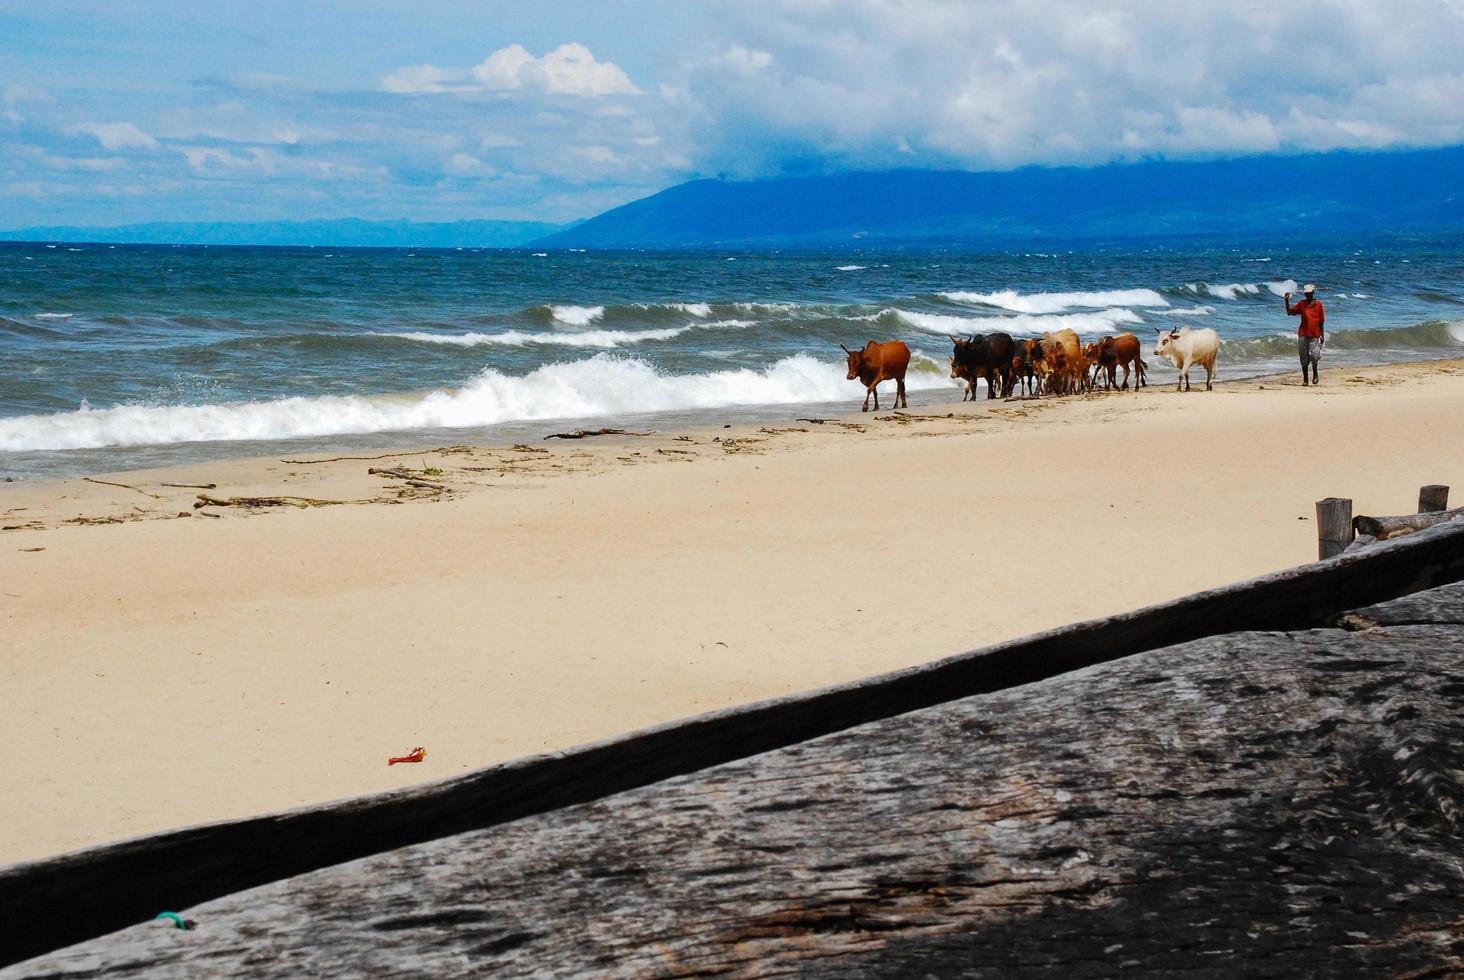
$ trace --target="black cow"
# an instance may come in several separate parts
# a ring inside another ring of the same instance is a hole
[[[979,378],[986,381],[988,399],[1010,394],[1013,382],[1013,356],[1015,349],[1014,341],[1009,334],[998,332],[984,335],[978,333],[966,340],[950,337],[953,343],[953,377],[958,367],[972,383]]]

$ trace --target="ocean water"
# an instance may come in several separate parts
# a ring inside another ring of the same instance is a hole
[[[1069,326],[1085,338],[1129,330],[1148,340],[1159,327],[1212,326],[1222,335],[1221,379],[1294,368],[1295,319],[1283,315],[1281,293],[1314,280],[1329,313],[1325,367],[1464,355],[1464,253],[1454,247],[1393,241],[1308,253],[1280,247],[1141,247],[991,254],[933,251],[603,253],[578,251],[271,248],[0,244],[0,477],[43,478],[237,456],[353,447],[526,439],[576,425],[654,425],[788,417],[789,411],[848,410],[863,400],[858,384],[846,380],[841,344],[900,338],[916,352],[908,381],[913,404],[951,397],[948,336],[1002,330],[1021,337]],[[1156,383],[1174,375],[1150,359]]]

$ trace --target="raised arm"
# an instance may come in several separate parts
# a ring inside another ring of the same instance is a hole
[[[1290,302],[1291,292],[1285,292],[1283,296],[1283,301],[1287,315],[1296,315],[1299,311],[1295,310]]]

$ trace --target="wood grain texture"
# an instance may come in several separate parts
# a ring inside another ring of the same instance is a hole
[[[0,977],[445,975],[663,977],[788,975],[830,977],[1174,974],[1273,976],[1442,976],[1464,971],[1464,812],[1464,713],[1457,707],[1464,690],[1464,584],[1345,616],[1347,628],[1234,633],[1167,647],[1014,689],[964,698],[601,799],[351,862],[180,910],[200,924],[192,933],[144,924],[0,972]]]

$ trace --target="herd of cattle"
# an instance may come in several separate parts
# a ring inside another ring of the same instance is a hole
[[[985,381],[988,398],[1028,395],[1087,393],[1102,380],[1106,389],[1128,390],[1132,373],[1135,391],[1146,385],[1147,363],[1142,359],[1139,339],[1131,332],[1103,337],[1084,346],[1073,329],[1064,329],[1023,341],[1001,332],[961,338],[951,337],[954,347],[950,361],[951,377],[967,381],[965,396],[975,400],[977,381]],[[868,411],[871,394],[878,411],[877,384],[887,380],[897,381],[896,408],[908,406],[904,381],[911,355],[908,346],[900,341],[870,342],[860,351],[841,346],[848,358],[848,379],[857,379],[867,388],[863,411]],[[1206,370],[1206,390],[1211,390],[1220,341],[1216,330],[1185,327],[1159,331],[1153,355],[1170,361],[1181,372],[1177,389],[1190,390],[1189,371],[1196,364]],[[1119,366],[1124,370],[1121,385],[1116,377]]]

